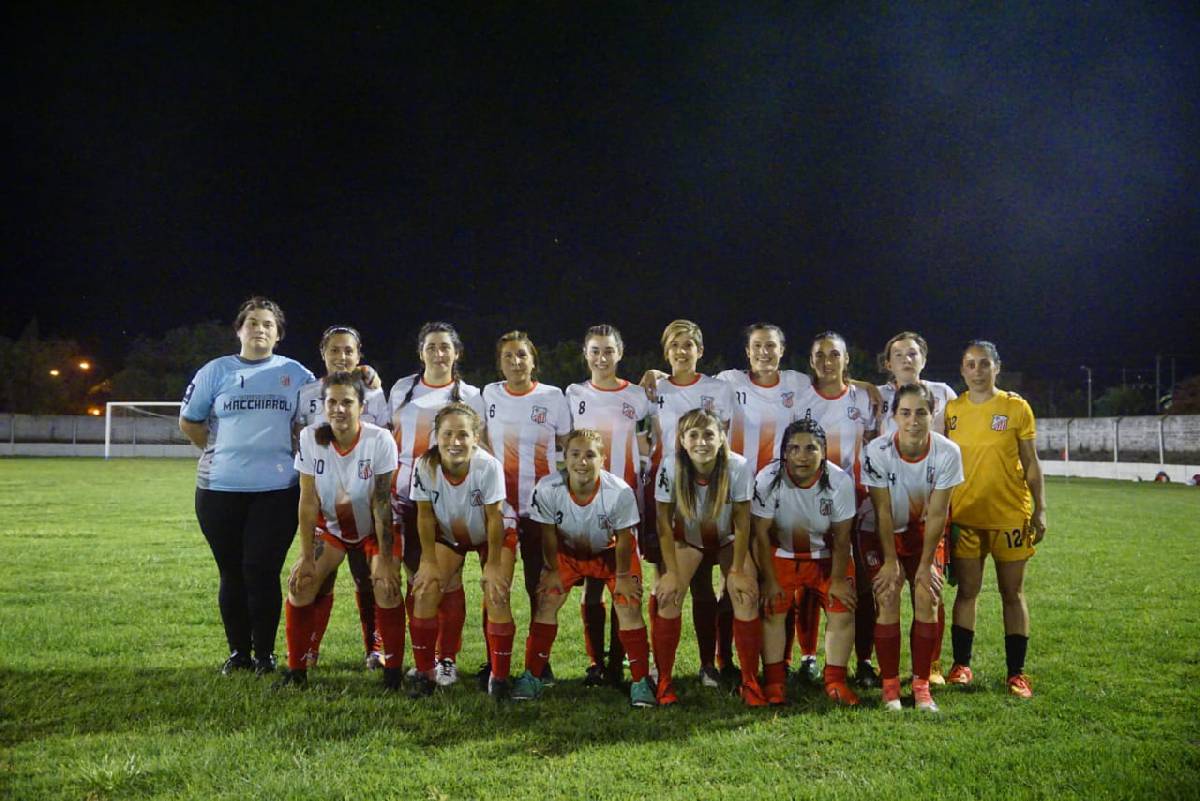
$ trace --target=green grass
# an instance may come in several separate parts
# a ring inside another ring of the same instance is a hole
[[[225,647],[215,604],[216,571],[192,513],[192,462],[164,460],[119,461],[0,459],[0,790],[5,799],[428,798],[813,798],[828,799],[1195,798],[1200,790],[1200,605],[1195,568],[1200,540],[1200,490],[1175,486],[1076,480],[1050,483],[1050,534],[1030,568],[1027,588],[1033,619],[1029,666],[1037,696],[1029,703],[1006,697],[1000,613],[994,584],[981,595],[975,666],[979,687],[936,691],[943,713],[938,719],[879,711],[876,692],[861,710],[832,709],[813,690],[782,711],[747,710],[735,699],[698,687],[694,646],[686,623],[678,671],[682,705],[664,710],[630,710],[620,694],[580,687],[584,664],[578,615],[565,608],[554,663],[562,680],[540,704],[495,706],[466,683],[421,703],[381,693],[377,676],[362,671],[358,626],[348,576],[343,570],[330,629],[308,693],[272,693],[269,681],[217,675]],[[473,599],[461,664],[469,670],[484,656]],[[529,613],[518,607],[518,654]]]

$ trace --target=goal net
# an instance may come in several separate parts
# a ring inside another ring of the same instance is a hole
[[[178,401],[112,401],[106,403],[104,435],[104,458],[135,456],[194,456],[197,452],[195,448],[181,432],[178,425],[179,414],[182,404]]]

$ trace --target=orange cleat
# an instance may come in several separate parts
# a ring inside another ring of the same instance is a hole
[[[900,682],[898,678],[886,678],[882,680],[882,699],[884,710],[897,712],[902,710],[902,706],[900,696]]]
[[[1024,699],[1029,699],[1033,697],[1032,689],[1027,676],[1023,673],[1007,678],[1007,685],[1009,693],[1014,696]]]
[[[763,707],[768,705],[768,701],[764,694],[762,687],[756,681],[752,683],[742,683],[740,690],[740,695],[744,703],[750,707]]]
[[[857,706],[860,702],[858,696],[853,692],[845,682],[834,682],[825,684],[825,694],[838,705],[847,706]]]
[[[928,680],[914,679],[912,683],[912,689],[915,706],[918,711],[933,713],[937,713],[940,711],[937,705],[932,698],[930,690],[930,686],[931,682]]]
[[[967,686],[973,682],[973,673],[970,667],[957,664],[954,664],[949,674],[945,677],[947,683],[952,685]]]
[[[784,684],[780,683],[767,683],[764,689],[764,696],[768,704],[775,706],[780,706],[786,704],[786,697]]]
[[[670,679],[659,681],[656,694],[659,706],[670,706],[678,703],[679,699]]]

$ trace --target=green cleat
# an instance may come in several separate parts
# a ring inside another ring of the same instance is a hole
[[[657,705],[656,691],[648,676],[633,683],[630,688],[630,705],[636,708],[653,707]]]
[[[513,681],[509,693],[509,698],[514,701],[526,701],[539,699],[543,695],[544,683],[527,670]]]

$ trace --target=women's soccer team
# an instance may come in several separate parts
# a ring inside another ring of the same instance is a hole
[[[936,714],[931,684],[970,685],[976,602],[987,555],[993,556],[1003,609],[1008,692],[1024,699],[1033,696],[1025,668],[1030,622],[1023,589],[1026,564],[1046,532],[1046,508],[1033,413],[1022,397],[996,387],[1001,362],[995,344],[973,339],[960,354],[966,394],[921,378],[929,347],[919,334],[905,330],[887,341],[878,361],[891,379],[881,387],[851,379],[846,337],[826,330],[809,343],[807,373],[780,368],[787,341],[780,326],[756,322],[745,329],[746,367],[709,376],[698,371],[705,339],[695,322],[672,320],[660,338],[667,372],[649,371],[636,383],[618,377],[625,342],[611,324],[588,327],[582,346],[588,378],[563,390],[537,380],[538,349],[523,331],[505,332],[494,346],[500,380],[478,389],[459,377],[464,344],[451,324],[430,321],[416,341],[420,370],[395,382],[387,396],[363,358],[362,336],[347,324],[329,327],[318,346],[327,374],[318,381],[297,362],[274,353],[286,327],[283,312],[275,302],[255,296],[239,308],[234,326],[241,348],[202,367],[186,391],[179,426],[202,451],[197,481],[196,514],[221,573],[219,604],[230,651],[222,672],[272,673],[281,599],[288,660],[279,685],[306,686],[329,621],[338,566],[347,560],[354,582],[366,667],[381,670],[384,686],[420,699],[456,682],[468,603],[462,573],[469,552],[478,554],[485,661],[476,674],[480,688],[499,700],[536,701],[556,680],[549,660],[568,593],[579,584],[589,666],[584,683],[624,685],[635,708],[678,704],[675,669],[685,599],[691,595],[702,686],[734,688],[748,707],[786,704],[790,684],[817,683],[835,705],[858,705],[858,690],[880,687],[883,709],[901,711],[901,590],[909,586],[912,706]],[[519,560],[530,611],[521,670],[512,667],[518,629],[510,597]],[[953,665],[943,677],[940,662],[948,568],[957,585],[951,624]],[[278,579],[296,525],[300,549],[282,599]],[[824,670],[816,666],[821,612],[825,611]],[[613,613],[612,643],[605,652],[606,595]],[[403,672],[407,638],[414,666]]]

